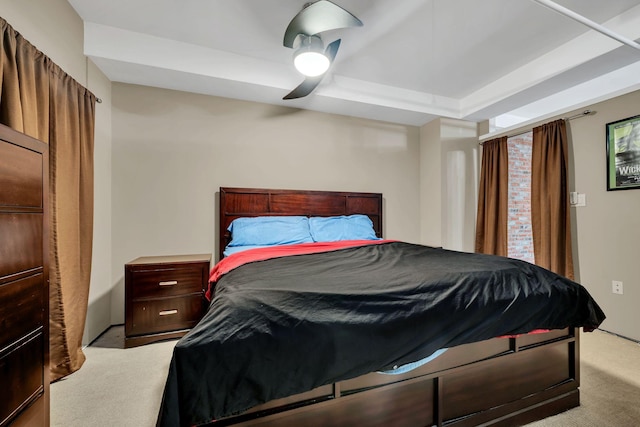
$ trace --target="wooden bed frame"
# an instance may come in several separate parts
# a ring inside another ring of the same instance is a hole
[[[374,373],[328,385],[297,395],[269,402],[238,415],[219,420],[211,426],[368,426],[393,427],[440,426],[475,426],[482,425],[509,426],[521,425],[562,412],[579,405],[579,328],[568,328],[540,334],[526,335],[514,338],[498,338],[451,348],[441,356],[417,369],[400,375]],[[233,219],[245,216],[274,215],[298,215],[319,216],[359,214],[369,215],[379,236],[382,236],[382,195],[378,193],[360,193],[234,188],[220,188],[220,255],[230,238],[226,229]]]

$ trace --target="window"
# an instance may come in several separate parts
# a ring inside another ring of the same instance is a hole
[[[520,259],[533,263],[534,258],[532,228],[531,221],[531,164],[532,142],[533,133],[531,131],[523,134],[508,138],[509,177],[508,192],[508,257]]]

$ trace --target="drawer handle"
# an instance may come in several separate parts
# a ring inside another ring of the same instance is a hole
[[[173,315],[178,313],[178,311],[177,309],[173,309],[171,310],[164,310],[159,312],[159,315],[162,316]]]
[[[165,281],[159,282],[159,286],[173,286],[178,284],[178,281],[176,280],[172,280],[174,281]]]

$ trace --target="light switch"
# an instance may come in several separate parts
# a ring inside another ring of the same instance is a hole
[[[574,207],[581,207],[586,206],[586,194],[582,193],[574,192],[570,192],[570,205]]]

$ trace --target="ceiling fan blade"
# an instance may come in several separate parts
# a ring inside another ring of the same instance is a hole
[[[329,59],[332,65],[335,58],[341,42],[341,39],[338,39],[328,45],[327,46],[325,50],[325,54]]]
[[[306,96],[310,94],[318,85],[321,81],[325,74],[314,77],[308,77],[298,86],[283,98],[283,100],[287,100],[301,98]]]
[[[337,5],[327,0],[320,0],[308,6],[298,13],[289,24],[285,32],[283,44],[287,47],[293,48],[295,39],[299,34],[312,35],[325,31],[342,28],[362,26],[363,24],[360,20],[349,12]]]

